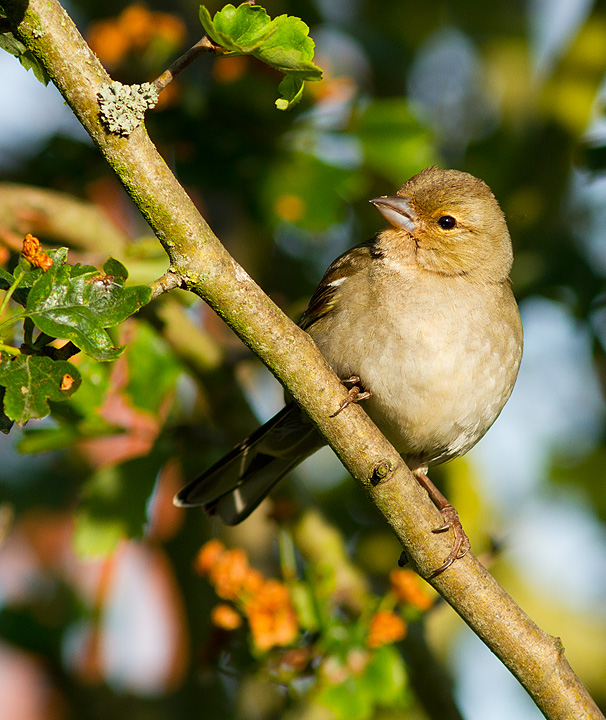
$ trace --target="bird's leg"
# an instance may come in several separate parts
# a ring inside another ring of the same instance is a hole
[[[463,557],[470,550],[470,542],[464,531],[456,510],[455,509],[427,476],[425,468],[420,468],[413,473],[419,483],[427,492],[440,511],[444,519],[444,524],[440,527],[433,530],[433,533],[438,533],[445,532],[452,528],[454,535],[454,542],[452,550],[442,565],[432,573],[431,577],[437,576],[449,567],[455,560]]]
[[[356,375],[352,375],[351,377],[340,381],[346,386],[351,384],[347,397],[343,401],[335,413],[329,416],[330,418],[334,418],[343,410],[351,404],[356,403],[369,398],[372,394],[368,391],[365,391],[361,382],[360,377]]]

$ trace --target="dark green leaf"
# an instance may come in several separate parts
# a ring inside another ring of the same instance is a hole
[[[116,280],[126,281],[128,278],[128,272],[125,266],[119,261],[114,258],[110,257],[103,266],[103,269],[106,275],[112,277]]]
[[[19,59],[19,61],[26,70],[32,69],[36,78],[46,86],[49,81],[49,77],[44,67],[36,57],[18,40],[14,36],[11,32],[4,32],[0,34],[0,48],[6,51]]]
[[[14,36],[12,32],[5,32],[0,35],[0,48],[6,51],[10,54],[16,57],[19,57],[26,52],[26,47],[18,40]]]
[[[79,373],[73,365],[66,361],[53,361],[50,357],[25,355],[11,356],[3,352],[0,356],[0,382],[6,389],[4,397],[4,411],[8,418],[22,425],[30,419],[44,418],[50,412],[48,401],[61,401],[70,397],[77,389],[81,382]]]
[[[4,411],[4,405],[3,403],[6,390],[5,386],[0,386],[0,431],[4,434],[8,434],[13,426],[13,421],[8,417]]]
[[[14,281],[13,275],[4,269],[0,267],[0,289],[6,290],[11,287]]]
[[[116,261],[110,266],[118,270],[119,276],[106,275],[89,266],[78,266],[63,265],[56,267],[39,278],[30,292],[26,305],[27,314],[40,330],[54,337],[71,340],[77,347],[99,360],[113,360],[123,351],[115,347],[105,329],[117,325],[149,301],[152,293],[148,286],[124,287],[123,275],[127,271]]]
[[[42,64],[30,51],[26,51],[25,53],[19,56],[19,60],[22,66],[27,70],[31,69],[36,79],[44,85],[48,85],[50,79],[46,70]]]

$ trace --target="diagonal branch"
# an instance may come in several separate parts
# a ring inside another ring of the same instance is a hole
[[[391,445],[381,435],[360,406],[352,406],[331,418],[347,393],[306,333],[293,324],[269,299],[240,266],[226,252],[156,150],[142,125],[127,139],[108,134],[100,122],[97,93],[110,79],[57,0],[8,0],[3,3],[13,29],[24,44],[44,63],[49,75],[101,151],[156,234],[170,258],[170,272],[214,308],[283,383],[321,431],[353,476],[358,480],[401,541],[409,559],[422,576],[428,579],[451,550],[449,534],[435,535],[430,532],[441,523],[439,513]],[[603,716],[564,658],[560,641],[544,633],[527,617],[471,553],[429,581],[523,684],[547,718],[554,720],[595,720]]]

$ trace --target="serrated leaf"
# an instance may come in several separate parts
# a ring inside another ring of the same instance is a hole
[[[272,20],[275,30],[263,45],[253,54],[267,64],[282,72],[295,75],[302,80],[320,80],[322,76],[322,70],[312,62],[314,55],[315,42],[308,36],[309,26],[297,17],[282,15]]]
[[[79,387],[81,380],[78,370],[68,361],[54,361],[46,356],[34,356],[24,355],[12,356],[2,353],[0,357],[0,383],[6,388],[4,398],[4,411],[8,418],[22,425],[30,419],[41,419],[50,413],[48,401],[61,401],[70,397]]]
[[[151,289],[146,286],[134,286],[125,288],[123,275],[127,271],[115,260],[112,266],[121,274],[116,276],[102,274],[91,266],[79,266],[61,265],[46,273],[37,280],[29,294],[26,307],[27,314],[40,330],[54,337],[71,340],[77,347],[98,360],[112,360],[119,356],[123,349],[115,348],[105,328],[117,325],[149,301],[151,297]]]
[[[229,4],[216,13],[212,20],[210,14],[204,6],[200,6],[200,19],[207,33],[212,40],[227,50],[237,53],[250,54],[255,50],[275,31],[271,19],[263,8],[259,6],[253,6],[245,3],[237,7]]]
[[[236,8],[231,3],[215,14],[213,18],[204,6],[200,6],[200,20],[210,38],[224,49],[226,55],[236,55],[251,54],[287,76],[280,86],[281,98],[275,102],[279,110],[287,110],[298,102],[302,95],[304,81],[319,81],[322,77],[322,70],[313,61],[315,44],[309,36],[309,27],[299,18],[283,14],[271,20],[263,8],[244,3]]]

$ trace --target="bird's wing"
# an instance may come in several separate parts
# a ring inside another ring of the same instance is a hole
[[[292,402],[197,478],[180,491],[175,499],[176,504],[184,507],[202,505],[209,514],[218,514],[227,525],[234,525],[245,519],[260,503],[280,479],[303,460],[322,446],[324,442],[311,423],[295,403]]]
[[[335,296],[338,292],[339,285],[350,277],[366,268],[375,258],[383,256],[377,245],[377,238],[375,237],[352,248],[341,255],[330,265],[312,296],[299,321],[299,326],[306,331],[319,319],[329,313],[334,306]]]

